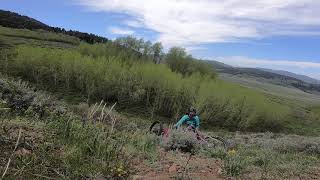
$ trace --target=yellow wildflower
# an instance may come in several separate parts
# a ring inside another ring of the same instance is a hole
[[[236,150],[233,149],[228,151],[228,155],[233,156],[236,154]]]

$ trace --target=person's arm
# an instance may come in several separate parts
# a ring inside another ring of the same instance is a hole
[[[179,128],[188,118],[187,114],[186,116],[185,114],[174,126],[175,128]]]

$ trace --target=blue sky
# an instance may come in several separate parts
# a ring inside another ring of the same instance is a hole
[[[71,0],[67,1],[57,0],[1,0],[0,9],[8,10],[32,17],[49,25],[98,34],[111,39],[121,36],[132,35],[153,41],[161,41],[166,48],[177,46],[185,47],[193,56],[204,59],[212,59],[236,66],[269,68],[289,71],[310,76],[320,80],[320,17],[320,3],[313,0],[223,0],[140,0]]]

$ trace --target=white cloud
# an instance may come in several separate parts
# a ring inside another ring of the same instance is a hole
[[[291,70],[290,71],[294,73],[306,75],[320,80],[320,63],[304,61],[303,60],[297,61],[280,60],[258,59],[250,58],[242,56],[233,56],[231,57],[206,58],[209,59],[213,59],[223,63],[228,64],[233,66],[242,67],[261,68],[265,68],[277,70],[283,70],[288,71],[289,68]]]
[[[188,53],[192,53],[192,51],[207,50],[209,49],[207,47],[195,46],[188,46],[185,48]]]
[[[129,29],[125,29],[117,27],[109,27],[109,31],[114,34],[121,35],[130,35],[134,34],[134,31]]]
[[[143,27],[143,24],[141,22],[134,20],[127,20],[122,23],[126,24],[128,26],[135,28],[139,28]]]
[[[319,35],[320,21],[320,1],[316,0],[226,0],[126,0],[77,0],[83,5],[97,11],[104,11],[120,13],[124,13],[130,16],[131,20],[123,23],[132,27],[143,26],[159,33],[158,40],[168,47],[176,45],[181,46],[193,46],[205,43],[237,41],[243,38],[261,38],[276,35]]]

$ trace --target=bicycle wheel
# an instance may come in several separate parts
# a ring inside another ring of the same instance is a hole
[[[206,143],[207,141],[207,146],[210,148],[220,148],[226,150],[227,146],[226,142],[223,138],[216,136],[207,136],[206,138],[205,136]]]
[[[161,122],[157,121],[156,121],[154,122],[153,122],[149,129],[149,132],[153,134],[157,134],[155,135],[160,136],[162,134],[163,130],[163,124]]]

